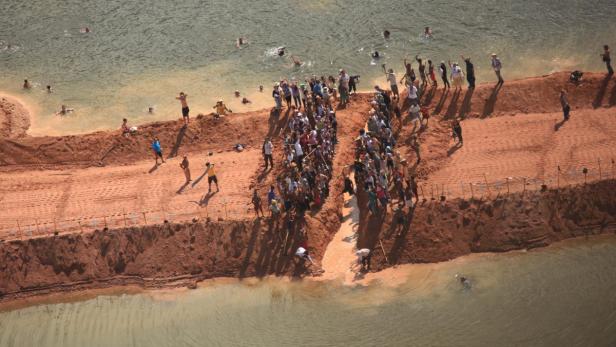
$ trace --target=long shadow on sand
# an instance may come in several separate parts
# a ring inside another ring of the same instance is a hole
[[[184,138],[185,134],[187,130],[187,126],[182,126],[177,134],[175,143],[167,159],[173,158],[177,156],[180,147]]]
[[[484,118],[492,114],[494,110],[497,99],[497,97],[504,83],[500,82],[495,85],[495,86],[490,96],[486,101],[483,112],[482,113],[482,118]]]
[[[461,106],[460,108],[459,117],[464,120],[466,116],[470,113],[471,109],[471,102],[473,94],[475,89],[473,88],[469,88],[466,92]]]
[[[607,87],[612,76],[612,75],[607,74],[605,77],[602,81],[597,93],[597,94],[592,104],[593,108],[598,108],[601,106],[602,102],[607,90]]]

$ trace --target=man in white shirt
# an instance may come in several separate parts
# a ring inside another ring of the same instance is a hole
[[[361,269],[362,271],[367,270],[369,270],[370,266],[371,253],[370,249],[364,248],[363,248],[355,252],[358,258],[358,263],[361,264]]]
[[[386,77],[390,84],[391,91],[395,98],[399,98],[399,94],[396,77],[394,71],[390,68],[386,73]],[[383,69],[385,72],[385,65],[383,65]]]
[[[417,89],[414,84],[408,87],[408,96],[407,96],[412,106],[413,105],[418,105],[419,103],[417,91]]]
[[[263,145],[262,152],[264,157],[265,165],[265,170],[267,170],[270,166],[273,170],[273,166],[274,166],[272,157],[273,145],[269,137],[267,138],[266,138],[264,143]],[[268,163],[269,161],[269,165],[268,167]]]

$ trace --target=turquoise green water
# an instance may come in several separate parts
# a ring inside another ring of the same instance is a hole
[[[35,114],[31,134],[70,133],[119,127],[123,117],[128,117],[132,123],[180,117],[179,106],[174,97],[179,91],[188,92],[192,113],[208,112],[219,97],[225,98],[236,112],[249,109],[231,95],[236,88],[254,101],[253,109],[272,105],[269,91],[272,82],[281,78],[301,78],[313,74],[333,74],[341,67],[362,76],[360,87],[368,88],[376,81],[385,82],[380,70],[380,63],[389,63],[400,73],[404,56],[418,53],[437,62],[448,59],[457,60],[461,53],[474,57],[479,81],[493,80],[488,54],[496,51],[502,58],[505,78],[516,78],[572,68],[603,70],[599,56],[602,43],[614,44],[616,2],[609,0],[582,1],[574,0],[532,2],[511,0],[437,1],[305,0],[272,1],[218,0],[170,2],[156,1],[31,1],[3,0],[0,17],[0,90],[16,94],[32,105]],[[298,55],[306,64],[299,68],[293,68],[289,59],[278,58],[272,51],[277,46],[287,46],[289,54]],[[75,113],[61,119],[53,114],[63,104],[76,108]],[[372,66],[369,54],[375,48],[385,55],[382,61]],[[251,44],[240,50],[235,48],[235,38],[245,36]],[[35,83],[34,90],[25,92],[20,89],[24,77]],[[427,40],[421,36],[424,26],[432,26],[435,38]],[[381,34],[384,29],[392,31],[392,39],[385,41]],[[48,96],[44,91],[46,84],[51,84],[55,92]],[[91,34],[80,33],[80,27],[91,27]],[[153,105],[157,112],[150,116],[145,110]],[[256,92],[261,83],[266,87],[264,94]]]
[[[408,279],[397,288],[375,283],[367,287],[342,287],[336,284],[310,281],[292,282],[272,279],[255,284],[215,284],[192,291],[99,297],[81,302],[41,305],[0,314],[0,346],[615,346],[616,341],[616,240],[612,237],[599,240],[577,241],[531,252],[475,256],[439,265],[420,265],[407,270]],[[464,289],[455,278],[456,273],[470,277],[471,289]]]

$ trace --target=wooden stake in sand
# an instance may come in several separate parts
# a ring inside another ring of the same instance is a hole
[[[385,251],[381,240],[379,239],[380,246],[384,255],[385,259],[388,264],[390,264],[390,263],[387,256]]]
[[[485,176],[485,172],[483,176],[484,177],[484,181],[486,185],[486,189],[488,194],[489,199],[491,196],[491,194],[489,186],[486,175]]]
[[[522,197],[525,193],[526,187],[526,177],[524,177],[523,180],[523,188]]]
[[[123,211],[123,215],[124,225],[125,227],[127,226],[126,213],[124,208]]]
[[[510,177],[508,177],[506,178],[507,190],[508,195],[510,192],[510,187],[509,185]]]
[[[147,225],[146,212],[142,212],[144,221],[144,225]]]
[[[38,234],[40,235],[39,225],[38,223],[38,219],[35,219],[35,221],[37,233]]]
[[[20,240],[24,239],[23,238],[23,233],[22,233],[20,225],[19,220],[15,221],[17,222],[18,231],[20,236]]]
[[[601,160],[599,157],[598,162],[599,178],[599,180],[602,180],[602,173],[601,164]]]
[[[474,194],[473,183],[469,183],[470,188],[471,192],[471,199],[474,199]]]
[[[558,190],[560,186],[560,175],[561,169],[559,165],[557,167],[557,186]]]

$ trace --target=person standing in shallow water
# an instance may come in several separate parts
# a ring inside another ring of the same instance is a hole
[[[462,55],[461,56],[462,60],[465,62],[466,66],[466,77],[469,84],[469,89],[474,89],[475,87],[475,81],[474,66],[472,62],[471,61],[470,57],[466,58]]]
[[[504,81],[501,75],[501,72],[502,64],[500,60],[495,53],[491,53],[491,65],[494,70],[496,75],[498,79],[498,84],[502,84]]]
[[[604,51],[601,55],[603,61],[606,65],[607,70],[609,75],[615,74],[614,73],[614,71],[611,65],[611,60],[609,47],[608,45],[604,45]]]

